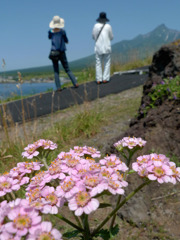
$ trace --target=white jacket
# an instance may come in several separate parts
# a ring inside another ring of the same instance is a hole
[[[106,23],[98,38],[98,40],[96,41],[98,34],[101,29],[103,25],[103,24],[98,22],[98,23],[95,24],[92,32],[92,36],[95,41],[95,53],[100,54],[100,55],[103,54],[110,53],[111,51],[111,41],[113,38],[112,28],[111,28],[110,24]]]

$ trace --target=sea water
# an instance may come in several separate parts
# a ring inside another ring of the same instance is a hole
[[[13,83],[0,83],[0,100],[3,100],[9,98],[7,97],[12,97],[17,95],[21,96],[21,90],[22,92],[22,96],[38,94],[39,93],[45,92],[49,90],[54,90],[56,89],[55,84],[54,82],[50,83],[50,82],[46,83],[25,83],[21,84]]]

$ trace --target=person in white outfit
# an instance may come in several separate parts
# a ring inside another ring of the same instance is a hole
[[[102,11],[99,15],[98,19],[96,21],[98,22],[93,26],[92,36],[95,41],[95,46],[94,51],[95,49],[96,67],[96,80],[97,84],[109,82],[110,78],[110,74],[111,56],[111,41],[113,38],[112,28],[110,24],[108,24],[109,20],[108,18],[107,20],[106,13]],[[104,62],[104,71],[102,67]]]

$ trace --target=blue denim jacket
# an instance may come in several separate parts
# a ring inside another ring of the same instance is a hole
[[[65,43],[68,43],[68,38],[67,38],[65,30],[61,29],[60,30],[59,32],[54,32],[51,30],[48,31],[48,38],[51,39],[51,50],[58,50],[64,52],[66,50],[66,46]]]

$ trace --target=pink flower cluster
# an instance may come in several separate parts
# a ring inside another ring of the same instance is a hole
[[[57,148],[57,144],[56,144],[49,140],[42,139],[38,140],[39,141],[32,143],[34,144],[29,144],[28,146],[23,149],[25,150],[22,154],[22,156],[27,158],[28,159],[32,159],[32,158],[37,156],[39,155],[39,151],[43,149],[46,150],[53,150]]]
[[[114,145],[117,150],[122,151],[123,148],[131,149],[138,148],[136,147],[140,148],[144,147],[146,143],[146,141],[140,138],[132,137],[124,137],[123,139],[115,143]]]
[[[63,152],[59,153],[56,159],[52,162],[46,171],[40,171],[43,165],[39,162],[21,162],[8,173],[0,175],[0,197],[4,196],[8,193],[19,190],[22,185],[26,183],[26,188],[25,199],[18,199],[10,202],[4,201],[0,203],[0,239],[5,240],[13,239],[16,240],[21,240],[21,238],[29,240],[45,239],[54,240],[61,240],[62,236],[60,232],[52,227],[50,222],[42,221],[41,214],[58,214],[60,208],[66,203],[70,210],[77,216],[84,214],[89,214],[99,208],[99,204],[98,196],[109,192],[114,195],[124,195],[124,189],[128,184],[124,176],[129,169],[125,163],[115,155],[106,156],[98,161],[94,160],[101,157],[100,152],[95,148],[86,146],[82,147],[76,146],[68,152]],[[174,184],[180,180],[180,169],[175,163],[170,161],[165,155],[159,154],[151,154],[138,157],[136,162],[132,163],[132,168],[142,177],[148,178],[150,180],[157,180],[159,183],[170,182]],[[27,146],[22,154],[26,158],[31,159],[39,155],[44,150],[53,150],[58,146],[49,140],[40,139],[36,142]],[[126,149],[132,153],[144,146],[147,142],[139,138],[135,138],[125,137],[113,145],[120,151]],[[38,171],[38,173],[30,179],[28,174],[32,174],[34,171]]]
[[[34,208],[30,206],[28,201],[24,199],[19,199],[19,198],[14,201],[8,203],[7,201],[3,201],[0,205],[0,239],[5,240],[13,239],[17,240],[21,240],[21,237],[25,237],[23,239],[33,240],[42,239],[57,240],[61,240],[62,235],[61,234],[58,230],[52,228],[52,224],[49,222],[41,222],[41,217],[38,212]]]
[[[16,165],[18,166],[10,170],[11,171],[0,176],[0,197],[12,192],[13,191],[18,191],[22,185],[26,184],[29,182],[29,178],[26,174],[32,173],[34,171],[40,170],[41,166],[43,166],[44,165],[38,162],[21,162]]]
[[[73,150],[72,148],[70,151],[70,153],[74,153],[81,157],[88,155],[93,158],[100,158],[101,154],[99,153],[101,152],[96,149],[92,147],[84,146],[83,147],[75,146]]]
[[[49,213],[54,214],[58,214],[58,208],[62,206],[67,202],[70,210],[75,211],[75,215],[79,216],[84,213],[89,214],[94,211],[99,207],[99,202],[95,197],[105,191],[110,191],[113,195],[118,194],[124,194],[124,188],[128,185],[126,181],[125,182],[122,174],[128,170],[127,165],[114,155],[108,156],[98,162],[96,162],[92,156],[96,157],[101,155],[95,148],[85,147],[77,147],[77,146],[68,152],[61,152],[56,159],[52,162],[47,171],[40,172],[32,178],[30,183],[26,189],[26,198],[28,199],[31,206],[45,214]],[[57,186],[49,186],[55,182]]]
[[[180,167],[176,167],[176,165],[175,163],[170,161],[165,155],[161,154],[154,154],[156,153],[153,154],[140,156],[136,159],[138,160],[132,164],[132,166],[133,170],[137,172],[141,177],[146,177],[151,180],[156,180],[160,183],[165,183],[170,182],[174,184],[176,184],[177,181],[180,181]]]

